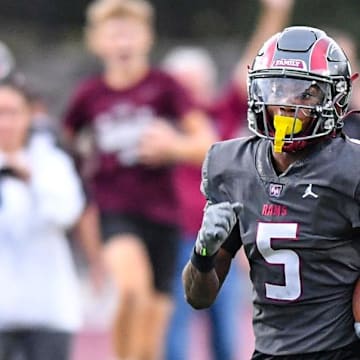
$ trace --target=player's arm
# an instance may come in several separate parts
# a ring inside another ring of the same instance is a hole
[[[186,298],[189,304],[198,309],[209,307],[214,301],[229,270],[232,258],[241,246],[240,234],[238,220],[239,213],[242,207],[240,203],[232,203],[225,201],[224,197],[229,199],[225,192],[219,191],[220,186],[214,186],[212,179],[214,176],[212,165],[217,164],[217,160],[213,158],[213,154],[216,153],[216,145],[214,145],[207,154],[202,167],[202,177],[201,190],[207,199],[207,204],[204,210],[202,224],[197,236],[194,248],[190,260],[185,267],[183,273],[183,282]]]
[[[211,306],[217,296],[230,268],[234,254],[232,250],[230,250],[231,244],[235,243],[239,244],[238,226],[236,224],[230,235],[226,238],[225,243],[227,246],[220,247],[215,254],[206,256],[197,254],[200,250],[205,248],[196,243],[191,258],[185,267],[183,273],[183,283],[187,302],[196,309],[202,309]]]

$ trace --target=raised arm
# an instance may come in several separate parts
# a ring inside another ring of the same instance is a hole
[[[260,12],[254,32],[249,41],[244,51],[243,55],[239,61],[235,71],[235,82],[241,94],[246,94],[247,90],[247,75],[248,67],[252,62],[263,43],[274,34],[280,31],[289,24],[290,19],[295,0],[260,0],[261,6]]]

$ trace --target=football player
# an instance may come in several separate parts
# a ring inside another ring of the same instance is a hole
[[[256,136],[217,143],[211,148],[203,165],[202,189],[207,199],[207,205],[191,258],[182,273],[187,301],[195,308],[207,308],[214,302],[237,251],[243,246],[250,265],[250,275],[253,285],[253,323],[256,341],[253,360],[283,359],[344,359],[352,360],[360,358],[360,344],[354,332],[352,308],[352,295],[360,268],[360,243],[358,239],[360,223],[359,188],[360,146],[346,137],[341,130],[349,101],[353,80],[348,59],[336,42],[320,29],[299,26],[288,28],[270,38],[258,53],[248,73],[248,126]]]
[[[164,67],[172,75],[187,89],[197,103],[209,113],[221,140],[237,137],[248,133],[247,126],[247,90],[246,81],[248,69],[247,65],[251,63],[259,48],[268,37],[281,30],[290,22],[294,1],[290,0],[261,0],[256,2],[259,6],[259,13],[253,33],[248,42],[229,81],[220,92],[216,91],[217,70],[210,54],[202,47],[177,47],[168,53],[164,60]],[[190,328],[193,312],[184,299],[181,278],[183,268],[186,264],[202,220],[205,200],[199,190],[201,175],[200,167],[188,165],[178,166],[176,171],[175,182],[178,191],[180,216],[183,236],[179,245],[174,290],[175,309],[171,319],[168,334],[166,360],[182,360],[188,358]],[[241,271],[238,266],[233,266],[227,276],[227,280],[214,306],[204,312],[208,325],[208,336],[216,341],[211,342],[207,353],[215,360],[232,359],[244,336],[238,337],[238,317],[233,316],[233,308],[238,307],[248,312],[249,288],[246,277],[247,267]],[[250,343],[242,351],[244,358],[248,358],[252,347]],[[242,324],[242,330],[249,329],[249,325]]]

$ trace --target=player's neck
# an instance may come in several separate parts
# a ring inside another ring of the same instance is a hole
[[[150,67],[147,61],[137,62],[122,65],[118,66],[106,66],[104,76],[105,83],[110,87],[118,90],[131,88],[134,85],[141,81],[148,74]]]
[[[301,151],[297,151],[299,152],[292,153],[288,153],[284,152],[278,153],[272,152],[272,160],[275,171],[279,174],[280,174],[286,171],[289,167],[292,164],[303,157],[303,152]]]

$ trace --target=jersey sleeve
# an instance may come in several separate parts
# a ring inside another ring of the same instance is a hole
[[[202,165],[202,172],[201,170],[202,177],[201,182],[200,189],[202,193],[205,197],[208,203],[213,204],[217,203],[216,198],[212,193],[210,184],[209,173],[210,158],[214,145],[210,148],[210,149],[206,155],[206,156]]]
[[[204,195],[209,203],[214,204],[227,201],[232,202],[232,201],[228,194],[224,180],[224,174],[226,171],[226,165],[223,164],[222,160],[223,154],[219,154],[219,149],[221,153],[221,143],[216,143],[211,146],[208,152],[203,163],[202,168],[202,174],[201,191]]]
[[[201,192],[203,193],[206,199],[209,204],[213,204],[225,201],[231,200],[223,198],[221,191],[222,184],[217,182],[216,181],[217,185],[214,184],[213,177],[214,175],[212,170],[211,170],[213,159],[212,160],[213,153],[216,149],[216,143],[210,149],[207,154],[203,163],[202,170]],[[234,227],[226,241],[223,243],[222,248],[228,252],[234,257],[242,245],[239,226],[239,220]]]

